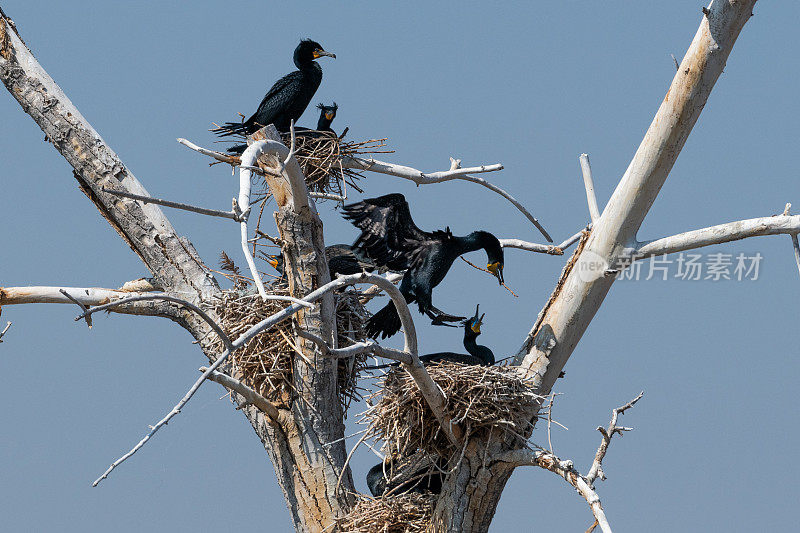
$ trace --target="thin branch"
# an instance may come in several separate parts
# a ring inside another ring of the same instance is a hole
[[[228,155],[220,152],[203,148],[183,138],[177,138],[177,142],[193,150],[202,154],[213,158],[221,162],[227,163],[233,166],[238,166],[241,161],[240,157]]]
[[[628,409],[632,407],[642,398],[644,391],[642,391],[632,400],[620,407],[612,410],[612,416],[609,424],[606,429],[599,425],[597,429],[603,435],[601,443],[597,451],[593,462],[589,471],[585,477],[586,482],[591,486],[598,477],[604,481],[606,478],[602,468],[602,462],[607,452],[611,439],[615,433],[621,434],[625,431],[631,431],[632,428],[616,425],[618,416],[622,414]]]
[[[590,222],[585,229],[578,232],[561,243],[557,247],[562,250],[562,252],[575,243],[578,242],[586,231],[590,231],[593,225]]]
[[[224,345],[229,349],[232,345],[230,339],[218,324],[202,309],[194,304],[183,299],[166,294],[155,294],[151,295],[140,295],[127,297],[108,303],[87,309],[78,302],[84,312],[75,319],[76,321],[87,318],[91,315],[97,312],[111,309],[118,306],[130,303],[142,301],[166,301],[179,304],[193,311],[205,321],[220,338]]]
[[[501,247],[520,249],[528,251],[553,255],[563,255],[563,250],[559,247],[552,245],[544,245],[521,240],[519,239],[499,239]]]
[[[305,330],[298,330],[298,336],[312,342],[318,346],[322,355],[328,357],[336,359],[347,358],[362,354],[368,354],[389,359],[400,362],[410,364],[414,361],[410,353],[381,346],[374,341],[370,340],[363,342],[359,342],[343,348],[334,349],[329,347],[323,339]]]
[[[471,173],[481,173],[502,170],[503,166],[499,164],[465,168],[450,168],[452,170],[429,173],[427,174],[410,167],[388,163],[372,159],[365,159],[356,157],[346,156],[342,158],[342,167],[347,168],[353,168],[391,175],[412,181],[418,185],[423,185],[443,182],[453,180],[463,180],[479,184],[499,194],[508,200],[530,220],[550,243],[552,239],[536,218],[531,215],[524,206],[508,193],[502,189],[481,178],[469,175]]]
[[[536,466],[552,472],[561,477],[577,490],[580,495],[587,501],[603,533],[613,533],[605,514],[600,499],[596,491],[586,481],[574,467],[573,462],[569,460],[562,460],[552,453],[545,451],[533,451],[526,449],[518,449],[503,453],[496,457],[497,461],[504,462],[516,467],[521,466]]]
[[[257,392],[240,381],[226,374],[217,371],[213,371],[208,374],[208,379],[220,384],[228,389],[236,392],[244,398],[247,404],[251,404],[255,406],[265,413],[272,422],[279,425],[279,413],[277,407]],[[206,372],[208,367],[200,367],[200,372]]]
[[[800,244],[798,240],[797,234],[792,234],[791,237],[793,245],[795,256],[796,261],[798,268],[799,272],[800,270]]]
[[[797,235],[800,231],[800,215],[777,215],[770,217],[764,217],[737,221],[687,232],[655,240],[640,242],[631,253],[631,258],[635,260],[709,246],[751,237],[782,234]]]
[[[588,154],[585,153],[580,155],[579,159],[583,177],[586,192],[589,211],[592,222],[596,222],[599,218],[600,214],[595,193],[591,169]]]
[[[79,306],[84,313],[84,318],[87,325],[90,330],[92,327],[92,320],[90,314],[86,314],[88,310],[87,306],[86,306],[81,302],[68,294],[68,292],[64,289],[60,289],[59,291],[72,302]]]
[[[0,334],[0,343],[4,342],[2,340],[2,339],[5,335],[12,325],[12,323],[11,321],[7,321],[7,323],[5,327]]]
[[[191,205],[147,196],[139,195],[123,191],[108,189],[104,187],[102,190],[107,193],[114,195],[141,201],[146,204],[151,203],[210,216],[231,219],[238,222],[241,215],[233,211],[224,211],[205,208]]]

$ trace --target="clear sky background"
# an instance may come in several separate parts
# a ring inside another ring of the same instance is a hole
[[[349,125],[351,140],[386,136],[395,152],[385,159],[430,171],[448,168],[448,156],[461,157],[466,165],[501,162],[506,170],[486,176],[518,197],[559,241],[585,226],[588,215],[577,155],[590,153],[601,208],[626,168],[674,75],[673,53],[680,61],[700,22],[700,1],[503,3],[463,2],[452,5],[306,2],[283,5],[261,2],[45,2],[9,0],[1,2],[46,70],[153,195],[221,209],[229,207],[238,183],[228,170],[175,143],[177,136],[211,147],[210,124],[250,114],[275,79],[292,70],[291,54],[300,37],[312,37],[338,56],[322,62],[325,75],[314,102],[338,102],[337,132]],[[554,430],[555,452],[586,472],[611,410],[645,389],[645,397],[622,421],[637,429],[612,444],[598,490],[615,531],[784,531],[796,529],[798,411],[796,405],[799,277],[787,235],[718,246],[707,251],[763,256],[758,281],[620,281],[615,286],[564,370],[556,416],[570,431]],[[217,384],[207,384],[178,418],[97,489],[89,483],[130,446],[183,395],[205,360],[186,332],[167,320],[114,315],[96,318],[93,331],[72,320],[77,310],[65,305],[5,307],[0,320],[15,322],[0,348],[0,515],[7,531],[106,531],[289,530],[288,512],[268,458],[245,418],[233,410]],[[745,28],[708,103],[640,233],[643,240],[724,222],[782,212],[785,202],[800,203],[798,179],[797,2],[763,2]],[[49,285],[115,287],[150,273],[80,192],[67,164],[4,90],[0,96],[0,286]],[[458,262],[434,294],[435,304],[449,311],[467,313],[478,303],[487,312],[482,340],[500,357],[514,354],[555,284],[566,258],[507,251],[505,281],[521,295],[515,300],[490,277]],[[425,230],[450,226],[457,235],[476,229],[542,242],[534,228],[509,203],[476,185],[457,182],[419,188],[396,178],[373,174],[363,183],[370,197],[394,191],[407,195],[416,223]],[[491,531],[584,531],[593,520],[585,502],[557,476],[532,468],[514,473],[498,509]],[[167,215],[212,267],[224,248],[243,266],[235,224],[172,210]],[[459,348],[460,332],[419,322],[420,346],[424,352]],[[351,242],[357,233],[328,202],[320,206],[328,243]],[[352,462],[357,486],[365,491],[364,474],[378,460],[365,449]],[[313,127],[317,112],[309,110],[299,124]],[[540,426],[532,440],[545,444],[546,434]],[[352,432],[360,408],[355,406],[348,420]]]

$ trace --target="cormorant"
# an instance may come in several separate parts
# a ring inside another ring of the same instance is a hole
[[[298,69],[284,76],[273,85],[264,97],[255,113],[243,122],[229,122],[211,131],[220,136],[249,135],[266,125],[273,124],[279,132],[289,131],[291,120],[297,121],[306,109],[322,80],[322,69],[315,59],[325,56],[336,58],[335,54],[325,51],[319,43],[304,38],[294,50],[293,60]]]
[[[352,249],[349,245],[343,244],[336,244],[326,247],[325,252],[328,263],[331,279],[335,279],[337,275],[356,274],[364,271],[371,272],[377,267],[368,259],[362,256]],[[283,276],[283,257],[281,253],[276,255],[266,255],[267,262],[271,265]]]
[[[334,131],[331,127],[331,122],[335,119],[338,108],[338,106],[335,101],[332,106],[327,106],[321,103],[316,106],[320,111],[320,116],[318,120],[316,131],[321,132],[326,132],[331,133],[335,136],[336,135]]]
[[[375,198],[367,199],[344,207],[344,217],[360,229],[361,234],[352,246],[374,261],[377,266],[395,270],[407,270],[399,287],[408,303],[417,302],[420,311],[432,318],[435,324],[465,319],[446,315],[432,306],[432,290],[443,280],[456,258],[465,253],[482,249],[486,251],[488,260],[487,269],[503,284],[504,255],[499,240],[488,231],[475,231],[464,237],[454,237],[449,228],[428,232],[420,230],[412,220],[408,204],[402,194],[394,193]],[[370,318],[366,326],[367,334],[372,337],[381,334],[384,339],[400,330],[400,320],[393,303],[389,303]]]
[[[303,135],[312,138],[316,138],[325,135],[331,135],[336,136],[335,131],[331,128],[331,124],[336,115],[338,107],[334,101],[333,106],[326,106],[321,103],[316,106],[321,110],[317,125],[317,129],[313,130],[303,127],[295,126],[295,131],[298,136]],[[227,149],[227,153],[238,154],[242,154],[247,147],[247,144],[238,144]]]
[[[389,492],[396,494],[411,492],[440,494],[442,489],[445,475],[442,471],[447,464],[443,459],[437,458],[436,465],[432,464],[416,471],[403,479],[388,481],[384,471],[390,476],[395,456],[387,456],[384,461],[373,466],[368,472],[366,477],[368,488],[374,497],[380,497]]]
[[[476,339],[481,333],[481,327],[483,318],[485,314],[479,316],[479,305],[473,318],[464,321],[464,332],[463,345],[469,354],[465,354],[450,352],[440,352],[422,355],[419,358],[424,365],[435,363],[452,362],[467,365],[474,365],[491,366],[495,364],[495,357],[491,349],[485,346],[477,344]],[[399,366],[399,363],[392,363],[383,365],[369,366],[364,369],[368,370],[373,370]]]

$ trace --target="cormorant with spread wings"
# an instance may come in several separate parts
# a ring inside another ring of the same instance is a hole
[[[466,318],[446,315],[432,305],[432,290],[443,280],[456,258],[467,252],[484,249],[488,259],[487,269],[502,283],[503,275],[504,254],[499,240],[489,232],[479,230],[462,237],[454,236],[449,229],[427,232],[418,228],[412,220],[408,204],[402,194],[395,193],[368,199],[344,207],[344,217],[360,229],[361,234],[352,247],[368,257],[378,266],[405,273],[399,288],[408,303],[417,302],[420,312],[429,315],[436,325]],[[393,303],[389,303],[370,318],[366,326],[367,334],[372,337],[379,335],[385,338],[395,334],[400,328],[400,320]]]

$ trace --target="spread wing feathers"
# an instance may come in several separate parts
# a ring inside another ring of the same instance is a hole
[[[255,113],[244,122],[227,122],[218,128],[210,130],[219,136],[224,137],[235,135],[247,135],[256,131],[261,127],[273,123],[286,106],[286,102],[292,99],[301,89],[301,72],[295,71],[280,78],[269,90],[262,100]]]
[[[421,253],[431,241],[436,239],[436,234],[422,231],[415,225],[411,216],[408,204],[402,194],[395,193],[365,200],[344,207],[344,217],[361,230],[361,234],[354,244],[354,248],[360,250],[380,266],[385,266],[393,270],[407,270],[414,259],[419,257]]]

